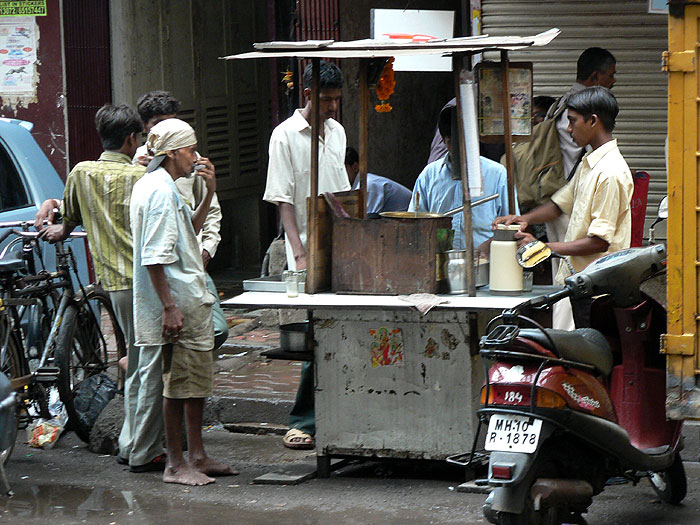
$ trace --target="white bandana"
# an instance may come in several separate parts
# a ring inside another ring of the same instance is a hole
[[[197,141],[195,132],[191,126],[186,122],[176,118],[170,118],[162,121],[155,125],[150,131],[147,138],[147,146],[148,150],[153,152],[153,158],[149,164],[146,171],[151,172],[158,168],[164,159],[168,151],[173,151],[181,148],[195,145]]]

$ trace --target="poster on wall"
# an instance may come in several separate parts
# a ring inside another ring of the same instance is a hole
[[[488,62],[482,62],[477,66],[478,89],[478,108],[479,130],[482,141],[490,136],[500,138],[504,136],[503,101],[503,86],[500,63]],[[511,123],[511,132],[515,141],[522,137],[529,137],[532,130],[532,63],[509,63],[509,92]]]
[[[9,19],[0,19],[0,96],[12,95],[19,96],[35,96],[35,71],[37,63],[37,31],[33,17],[22,17]]]
[[[0,0],[0,17],[36,16],[47,16],[47,11],[46,0]]]
[[[371,9],[371,38],[381,40],[389,40],[398,44],[410,42],[424,42],[436,39],[454,38],[454,11],[437,10],[391,9]],[[430,55],[426,56],[404,56],[396,57],[393,66],[394,71],[452,71],[452,62],[450,57],[443,57],[439,55]]]

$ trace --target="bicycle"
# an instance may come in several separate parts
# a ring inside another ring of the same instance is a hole
[[[118,366],[118,360],[126,354],[125,340],[107,293],[96,284],[83,285],[79,278],[72,250],[62,242],[55,243],[56,271],[36,270],[35,257],[43,264],[42,251],[35,232],[28,231],[30,222],[0,223],[0,228],[9,228],[0,238],[0,243],[11,235],[17,236],[0,253],[0,369],[9,376],[12,388],[19,393],[18,428],[25,428],[33,417],[50,418],[48,389],[55,387],[68,416],[68,426],[84,441],[89,441],[90,430],[96,418],[95,407],[103,401],[91,396],[95,382],[114,382],[114,390],[121,386],[122,376]],[[73,232],[70,238],[85,238],[85,232]],[[11,249],[19,243],[23,245],[20,253]],[[73,277],[79,285],[75,288]]]

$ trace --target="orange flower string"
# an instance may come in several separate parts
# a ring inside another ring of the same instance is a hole
[[[288,96],[293,88],[294,88],[293,73],[291,70],[287,70],[281,73],[284,75],[281,82],[286,86],[286,93]]]
[[[394,93],[395,83],[393,65],[394,59],[392,56],[385,65],[375,89],[381,104],[375,106],[375,111],[381,113],[390,112],[393,108],[388,102],[389,97]]]

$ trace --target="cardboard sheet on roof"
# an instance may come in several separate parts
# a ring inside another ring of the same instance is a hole
[[[379,40],[367,39],[343,42],[326,41],[286,42],[255,43],[257,51],[221,57],[225,59],[282,58],[311,58],[315,57],[332,58],[364,58],[437,54],[476,53],[488,50],[515,50],[533,46],[545,46],[560,34],[560,29],[554,28],[536,35],[523,37],[504,36],[500,37],[491,37],[487,35],[436,40],[425,42],[399,42],[388,40]]]

